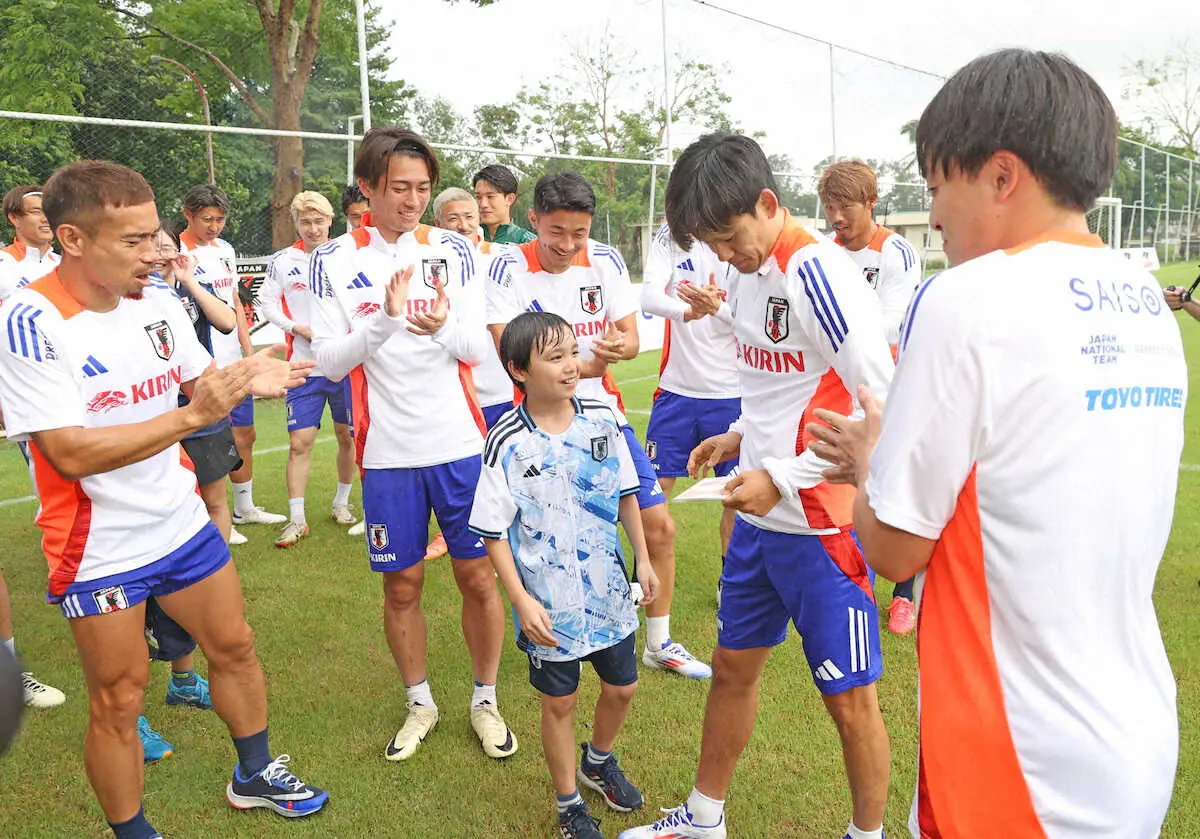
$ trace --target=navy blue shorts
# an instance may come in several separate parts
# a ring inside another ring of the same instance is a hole
[[[311,376],[299,387],[288,391],[286,395],[287,427],[289,432],[310,428],[319,428],[326,404],[329,405],[331,416],[334,424],[351,425],[351,397],[348,377],[338,382],[322,376]]]
[[[679,395],[668,391],[659,391],[653,403],[647,429],[646,452],[659,477],[686,477],[688,460],[692,450],[707,438],[725,433],[742,412],[740,398],[716,399],[701,399]],[[717,465],[713,470],[715,475],[723,477],[729,475],[739,462],[735,458]]]
[[[718,612],[718,646],[732,650],[774,646],[784,642],[790,620],[802,638],[804,651],[817,688],[824,694],[834,694],[876,682],[882,674],[878,611],[873,594],[874,574],[866,564],[853,531],[847,530],[827,536],[790,534],[767,531],[736,518],[721,577],[721,600]]]
[[[486,429],[490,431],[493,426],[497,423],[502,416],[514,407],[514,402],[510,401],[482,407],[482,412],[484,419]]]
[[[234,428],[251,427],[254,425],[254,411],[253,396],[247,396],[242,402],[235,406],[229,415],[231,423]]]
[[[617,687],[634,684],[638,679],[635,633],[630,633],[626,638],[612,646],[590,653],[582,658],[563,661],[547,661],[530,656],[529,664],[529,683],[542,694],[557,697],[569,696],[577,691],[581,674],[583,661],[589,661],[601,681]]]
[[[639,509],[646,509],[666,502],[666,497],[658,481],[658,477],[646,453],[631,426],[625,425],[621,429],[626,440],[639,480],[639,490],[637,494]]]
[[[481,471],[481,455],[475,455],[448,463],[414,468],[366,469],[362,470],[362,501],[371,567],[376,572],[400,571],[423,561],[428,540],[428,524],[431,511],[435,514],[452,558],[462,560],[486,557],[486,550],[480,537],[468,531],[468,523]]]
[[[196,649],[197,644],[193,637],[168,615],[159,605],[153,596],[146,600],[145,627],[145,635],[150,648],[150,659],[171,662],[190,654]]]

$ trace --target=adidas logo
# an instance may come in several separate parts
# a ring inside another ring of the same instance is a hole
[[[110,372],[107,368],[98,360],[93,356],[89,355],[85,364],[81,371],[88,377],[93,377]]]
[[[691,272],[694,272],[695,270],[693,261],[689,258],[677,265],[678,269]]]
[[[288,276],[298,276],[302,274],[302,273],[298,267],[293,267],[291,271],[289,272]]]
[[[531,465],[525,472],[522,477],[529,478],[536,477],[541,474],[540,470],[534,465]]]
[[[831,682],[844,677],[844,675],[830,659],[826,659],[814,672],[815,678],[821,681]]]
[[[363,272],[359,272],[355,278],[346,287],[349,289],[358,289],[369,288],[373,285]]]

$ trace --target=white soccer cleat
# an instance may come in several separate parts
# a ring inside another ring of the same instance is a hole
[[[257,524],[280,524],[288,521],[288,516],[266,512],[264,508],[256,506],[240,513],[235,510],[232,514],[232,521],[234,525]]]
[[[472,727],[479,738],[484,752],[487,756],[496,759],[508,758],[518,750],[517,740],[495,706],[488,701],[471,708],[470,719]]]
[[[245,544],[249,541],[244,535],[237,531],[236,527],[231,527],[228,543],[230,545],[238,545]]]
[[[643,664],[649,667],[676,673],[687,678],[700,679],[710,678],[712,674],[711,668],[691,655],[682,644],[668,640],[661,649],[656,651],[646,647],[642,659]]]
[[[392,761],[402,761],[410,758],[436,726],[439,720],[438,708],[417,704],[409,707],[405,723],[387,746],[385,752],[386,759]]]
[[[334,522],[346,526],[353,525],[358,521],[348,505],[336,505],[331,508],[331,517]]]
[[[705,826],[695,824],[685,804],[673,810],[663,810],[665,816],[651,825],[632,828],[620,833],[618,839],[726,839],[726,830],[723,813],[717,825]]]
[[[293,546],[302,538],[309,535],[310,529],[307,524],[300,524],[293,521],[289,521],[275,541],[276,548],[285,548]]]
[[[365,536],[365,519],[364,519],[348,529],[347,534],[353,537]]]
[[[63,704],[66,698],[64,693],[58,689],[40,682],[29,672],[24,672],[22,676],[24,699],[24,703],[27,707],[40,708],[56,707]]]

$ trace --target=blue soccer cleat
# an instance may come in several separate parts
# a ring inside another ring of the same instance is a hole
[[[170,756],[174,753],[173,746],[150,726],[145,716],[139,716],[137,723],[137,732],[142,745],[144,762],[151,763]]]
[[[197,674],[193,674],[193,681],[190,683],[180,684],[173,676],[169,681],[165,700],[167,705],[186,705],[200,709],[207,710],[212,708],[208,681]]]
[[[271,809],[283,816],[291,818],[307,816],[317,812],[325,805],[329,794],[323,790],[307,785],[286,768],[291,756],[285,754],[279,756],[258,773],[244,780],[240,776],[240,766],[235,768],[232,780],[227,787],[227,799],[232,806],[242,810],[263,807]]]

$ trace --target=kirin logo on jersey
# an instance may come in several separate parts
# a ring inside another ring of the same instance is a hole
[[[164,319],[144,327],[156,353],[163,361],[168,360],[172,357],[175,347],[174,337],[170,327]]]
[[[603,306],[603,299],[602,288],[599,284],[592,286],[588,286],[580,288],[580,301],[582,309],[589,314],[595,314],[599,312]]]
[[[609,449],[608,441],[607,437],[591,438],[590,445],[592,459],[598,462],[602,462],[608,457]]]
[[[358,305],[354,311],[352,318],[365,318],[370,316],[379,311],[381,307],[380,304],[372,302],[365,302]]]
[[[868,267],[864,269],[864,275],[866,280],[871,288],[876,288],[880,271],[879,267]]]
[[[446,259],[442,258],[422,259],[422,273],[424,282],[427,287],[436,290],[439,283],[445,286],[448,273],[448,263]]]
[[[765,320],[765,334],[774,343],[780,343],[789,336],[789,318],[790,304],[786,299],[777,297],[768,297]]]
[[[370,524],[368,529],[369,541],[370,545],[377,551],[382,550],[388,546],[389,542],[389,538],[388,529],[386,524]]]
[[[115,586],[95,591],[92,596],[100,614],[107,614],[129,608],[129,602],[122,586]]]
[[[182,365],[177,365],[165,373],[150,377],[141,382],[131,384],[133,404],[137,404],[166,394],[173,388],[180,386],[182,377]]]
[[[128,404],[128,397],[123,391],[106,390],[98,393],[88,402],[86,409],[89,414],[97,414],[106,413],[115,408]]]

